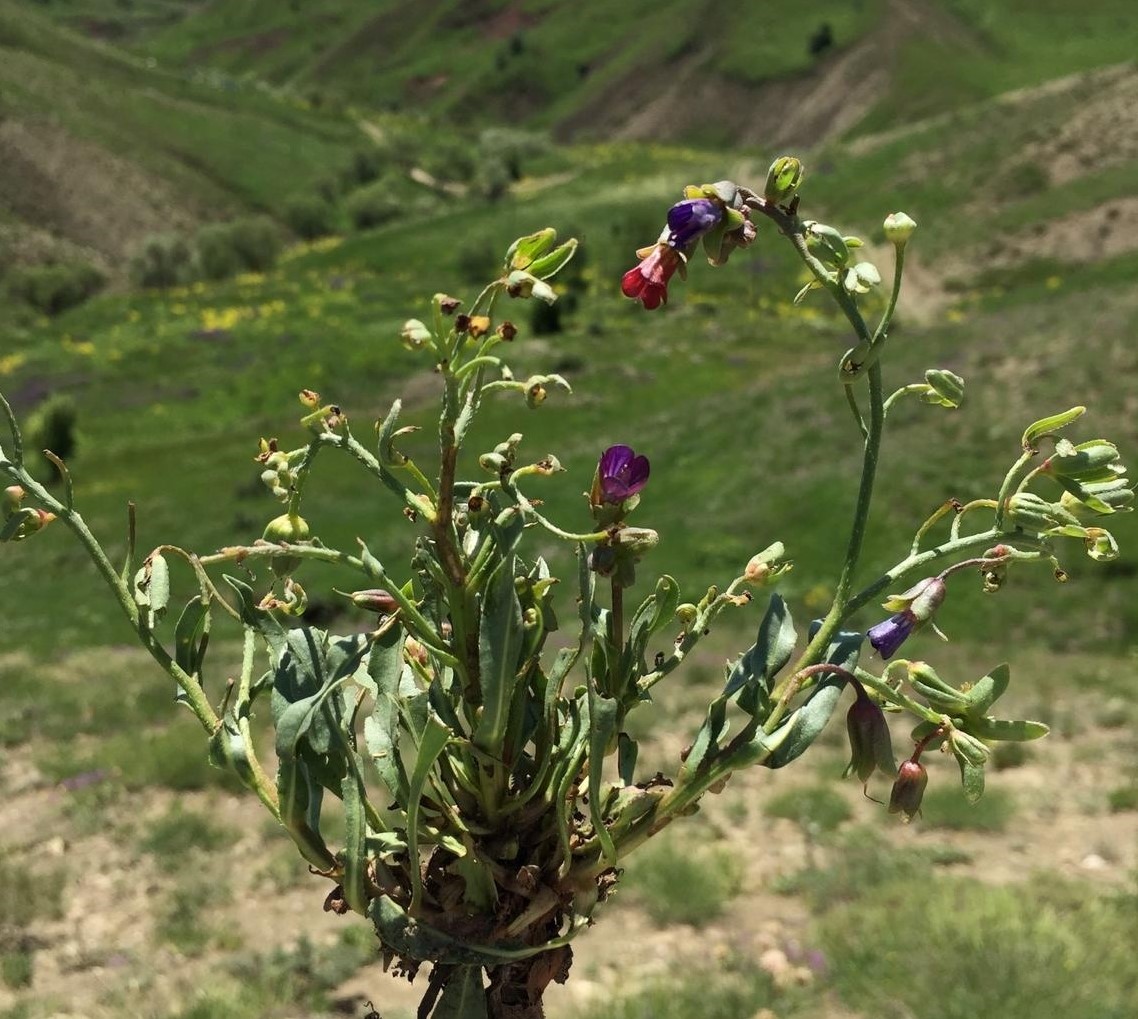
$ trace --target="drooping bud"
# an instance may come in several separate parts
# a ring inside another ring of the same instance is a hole
[[[793,563],[784,560],[785,552],[785,547],[782,542],[775,542],[749,560],[745,568],[743,576],[746,582],[754,586],[763,586],[770,583],[793,568]]]
[[[477,339],[487,334],[490,330],[491,320],[489,316],[471,316],[469,320],[469,333],[472,338]]]
[[[903,248],[917,227],[916,222],[904,212],[896,212],[888,215],[884,220],[883,229],[886,239],[899,248]]]
[[[845,290],[850,293],[865,294],[881,282],[881,277],[879,272],[873,264],[867,261],[857,263],[847,270],[842,279],[842,283]]]
[[[311,410],[315,409],[320,406],[320,395],[315,391],[308,389],[304,389],[299,392],[298,397],[302,405]]]
[[[388,590],[382,589],[367,589],[351,593],[349,597],[356,606],[375,613],[390,614],[398,608],[398,603]]]
[[[909,759],[901,764],[892,788],[888,809],[890,813],[901,813],[904,823],[909,823],[919,811],[928,779],[927,771],[919,761]]]
[[[1006,579],[1008,567],[1007,562],[997,562],[981,567],[982,579],[982,590],[986,593],[994,593],[1002,587]],[[999,559],[1009,555],[1013,551],[1008,545],[1000,544],[989,549],[984,553],[983,558],[988,560]]]
[[[1085,545],[1088,557],[1100,562],[1111,561],[1118,558],[1119,548],[1117,542],[1111,532],[1105,529],[1097,527],[1086,528]]]
[[[462,303],[461,299],[455,298],[445,294],[439,293],[435,293],[433,300],[443,314],[449,316],[453,314]]]
[[[2,504],[3,510],[3,518],[7,519],[20,508],[22,501],[26,496],[26,492],[20,485],[12,485],[4,489]]]
[[[506,292],[512,298],[527,298],[532,296],[550,305],[555,303],[557,295],[551,286],[530,273],[520,270],[515,270],[510,272],[506,280]]]
[[[804,178],[804,168],[797,158],[789,156],[781,156],[772,163],[769,169],[764,190],[764,199],[777,205],[785,205],[794,198]]]
[[[419,349],[428,343],[433,337],[432,331],[419,319],[409,319],[404,324],[400,333],[400,337],[403,344],[409,350]]]
[[[7,515],[5,525],[0,534],[0,541],[21,541],[41,531],[57,517],[54,513],[39,508],[23,507]]]
[[[856,691],[857,695],[847,714],[847,729],[851,750],[851,759],[845,774],[855,774],[864,785],[877,768],[888,774],[895,772],[896,767],[889,730],[883,711],[859,686]]]
[[[404,654],[408,661],[413,662],[425,667],[429,661],[428,653],[423,644],[413,637],[408,636],[404,642],[403,648]]]
[[[285,513],[271,520],[263,532],[263,540],[275,543],[294,544],[306,540],[309,535],[309,527],[306,521],[296,513]],[[279,577],[287,577],[300,566],[301,558],[296,556],[276,556],[271,559],[270,564],[272,571]]]
[[[517,335],[517,327],[511,322],[507,320],[502,322],[497,328],[496,333],[504,342],[512,342]]]
[[[937,576],[924,579],[902,594],[889,596],[883,604],[884,609],[896,613],[888,619],[866,631],[871,644],[885,660],[890,658],[911,634],[930,621],[947,594],[947,588],[943,577]]]

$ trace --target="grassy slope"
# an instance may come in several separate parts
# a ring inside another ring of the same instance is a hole
[[[647,451],[659,466],[641,517],[661,530],[671,568],[691,588],[730,576],[756,548],[781,537],[800,563],[787,589],[804,615],[820,605],[843,534],[858,448],[830,379],[844,335],[820,304],[795,311],[787,300],[798,282],[792,259],[769,238],[756,256],[717,272],[696,265],[665,314],[647,315],[615,294],[615,281],[682,182],[721,176],[725,159],[677,150],[600,147],[581,151],[575,179],[499,206],[475,206],[356,237],[328,250],[303,253],[271,275],[193,292],[106,299],[59,320],[52,339],[27,348],[3,385],[22,405],[47,388],[68,388],[78,400],[85,444],[75,466],[85,504],[101,533],[116,532],[127,496],[139,498],[144,544],[181,534],[196,549],[255,535],[276,506],[257,490],[250,456],[259,433],[298,443],[291,395],[304,384],[345,405],[360,432],[410,383],[409,417],[429,426],[424,407],[434,387],[410,381],[418,365],[394,340],[403,317],[425,312],[424,297],[438,286],[461,292],[459,262],[476,236],[501,251],[514,235],[547,223],[583,233],[592,292],[564,335],[516,345],[515,370],[563,369],[579,391],[573,398],[554,396],[538,414],[507,402],[492,412],[473,452],[488,448],[512,430],[525,431],[530,455],[556,450],[571,472],[542,486],[552,514],[570,526],[583,522],[579,499],[600,447],[621,439]],[[889,381],[900,385],[934,363],[960,371],[971,385],[964,411],[948,416],[917,405],[899,407],[901,426],[886,447],[881,489],[883,517],[870,538],[870,562],[886,563],[918,522],[920,507],[992,492],[1027,420],[1085,399],[1095,409],[1089,433],[1111,435],[1132,450],[1138,438],[1118,382],[1135,369],[1132,349],[1108,339],[1134,327],[1135,304],[1115,283],[1133,273],[1132,256],[1101,263],[1022,267],[1015,290],[963,280],[956,306],[919,330],[903,315]],[[57,585],[66,577],[76,613],[65,625],[70,643],[119,637],[78,556],[62,533],[8,553],[10,635],[49,643],[45,600],[58,598],[58,587],[27,588],[47,557]],[[966,172],[939,174],[939,190],[914,188],[903,161],[889,162],[878,151],[857,161],[832,152],[806,198],[841,207],[867,173],[876,176],[890,206],[912,207],[923,224],[915,257],[942,249],[955,235],[971,182]],[[1055,646],[1122,645],[1134,616],[1134,581],[1125,566],[1094,573],[1102,595],[1093,606],[1080,594],[1083,558],[1072,549],[1073,583],[1054,592],[1065,618],[1047,632]],[[357,495],[352,464],[326,463],[327,502],[310,504],[310,515],[326,538],[346,543],[361,533],[393,564],[408,533]],[[1046,617],[1026,575],[1003,597],[988,600],[964,591],[946,607],[946,625],[1009,645]],[[940,158],[966,169],[1006,126],[978,118]],[[873,234],[875,216],[864,200],[842,224]],[[1094,358],[1082,354],[1087,306],[1103,340]],[[1038,116],[1066,114],[1043,102]]]
[[[8,157],[0,163],[0,204],[8,209],[6,219],[75,239],[117,262],[143,234],[256,209],[279,211],[284,199],[343,164],[360,135],[348,122],[314,114],[249,83],[195,81],[148,66],[145,61],[59,28],[23,4],[1,3],[0,8],[0,102]]]
[[[948,4],[922,0],[819,0],[799,10],[743,17],[730,0],[609,4],[603,0],[586,0],[570,5],[541,0],[518,4],[489,0],[476,4],[434,0],[409,6],[395,1],[344,0],[319,6],[252,0],[134,4],[129,10],[102,0],[56,0],[48,9],[70,25],[120,39],[136,51],[178,68],[219,68],[236,75],[252,74],[317,95],[393,109],[413,108],[489,119],[506,117],[544,126],[572,125],[575,133],[588,135],[589,110],[599,114],[615,94],[632,96],[631,110],[657,99],[681,70],[688,92],[716,97],[715,122],[768,124],[754,109],[772,103],[789,110],[796,102],[782,84],[797,81],[806,97],[853,45],[863,40],[876,49],[875,65],[888,70],[864,95],[860,79],[831,90],[835,117],[847,106],[857,109],[858,131],[870,131],[950,110],[1003,92],[1132,58],[1128,0],[1098,0],[1075,7],[1061,0],[952,0]],[[820,61],[810,56],[806,43],[821,24],[830,25],[835,45]],[[665,114],[654,120],[660,137],[675,138]],[[685,115],[674,122],[689,132],[696,126]]]

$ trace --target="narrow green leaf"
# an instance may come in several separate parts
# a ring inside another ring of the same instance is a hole
[[[487,1004],[481,967],[477,966],[462,967],[449,977],[430,1019],[487,1019]]]
[[[1049,727],[1043,723],[1029,720],[1003,720],[986,717],[968,719],[969,730],[976,736],[982,739],[994,741],[1024,742],[1042,738],[1050,732]]]
[[[618,737],[618,772],[624,784],[628,787],[634,783],[634,776],[638,755],[638,743],[622,731]]]
[[[369,901],[367,893],[367,868],[366,841],[367,825],[364,804],[366,794],[358,769],[352,766],[344,776],[341,789],[345,821],[345,835],[343,853],[343,873],[342,884],[346,901],[351,908],[362,915],[366,915]]]
[[[174,640],[175,662],[187,675],[200,677],[201,668],[208,639],[210,612],[209,604],[199,595],[190,599],[180,615],[175,627]]]
[[[590,680],[589,693],[589,803],[591,818],[605,857],[614,865],[617,861],[616,850],[603,818],[601,789],[604,763],[610,742],[615,735],[620,704],[614,699],[605,697],[595,690],[595,682]]]
[[[432,767],[452,736],[452,732],[433,712],[429,711],[409,784],[408,801],[406,809],[408,849],[412,882],[412,898],[410,908],[412,914],[416,913],[422,900],[422,880],[418,848],[419,838],[419,809],[425,786]]]
[[[694,775],[709,755],[718,750],[720,739],[729,731],[726,718],[727,704],[727,695],[721,695],[709,704],[707,716],[691,745],[681,768],[681,774],[688,776]]]
[[[270,612],[259,607],[257,599],[249,585],[232,576],[224,575],[224,579],[238,596],[238,608],[244,623],[259,633],[268,646],[275,665],[286,648],[286,638],[288,632]]]
[[[305,859],[319,869],[328,870],[335,866],[335,859],[319,833],[319,822],[323,793],[321,786],[314,781],[305,761],[291,758],[281,758],[278,762],[277,790],[282,823]]]
[[[482,714],[473,736],[473,743],[490,756],[499,757],[506,731],[508,717],[517,677],[517,671],[524,637],[521,606],[515,589],[515,558],[511,556],[499,563],[487,583],[483,598],[479,636],[479,657],[482,698]]]

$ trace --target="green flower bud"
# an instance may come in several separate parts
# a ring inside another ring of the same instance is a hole
[[[1126,479],[1118,478],[1113,481],[1078,485],[1076,491],[1067,490],[1062,493],[1058,504],[1082,522],[1104,515],[1120,512],[1130,512],[1135,493]]]
[[[1113,480],[1121,474],[1123,469],[1118,463],[1120,456],[1117,446],[1106,440],[1099,439],[1075,445],[1061,438],[1056,444],[1056,451],[1040,466],[1040,472],[1056,478],[1068,478],[1091,482],[1103,482]]]
[[[697,617],[698,613],[698,609],[696,605],[692,603],[682,603],[676,607],[675,616],[678,622],[685,627],[689,626]]]
[[[921,398],[924,402],[954,409],[958,407],[962,401],[964,390],[964,381],[961,377],[950,371],[939,369],[930,369],[925,372],[925,380],[930,389],[927,393],[921,394]]]
[[[919,812],[928,779],[927,771],[919,761],[907,760],[900,767],[892,789],[888,808],[890,813],[901,813],[906,824]]]
[[[916,222],[903,212],[896,212],[888,215],[884,220],[883,228],[886,239],[899,248],[904,247],[917,226]]]
[[[769,168],[764,191],[764,196],[767,201],[779,205],[784,205],[790,202],[795,196],[804,179],[804,169],[797,157],[783,156],[775,160]]]
[[[1077,523],[1075,517],[1058,504],[1050,503],[1034,493],[1023,492],[1015,494],[1008,499],[1006,505],[1008,522],[1013,526],[1031,532],[1043,531],[1054,527]]]
[[[626,549],[638,558],[658,545],[659,541],[659,533],[652,529],[637,527],[623,527],[617,533],[613,541],[622,549]]]
[[[949,736],[949,743],[954,754],[962,761],[973,766],[983,766],[990,757],[990,751],[987,745],[977,738],[964,731],[953,729]]]
[[[847,264],[849,257],[849,251],[848,246],[842,234],[834,228],[817,222],[810,222],[806,224],[808,244],[814,252],[822,261],[834,266],[843,267]]]
[[[305,541],[309,535],[309,527],[306,521],[297,514],[285,513],[270,521],[263,532],[263,540],[273,543],[294,544]],[[271,558],[270,565],[273,573],[280,577],[287,577],[300,566],[301,558],[296,556],[279,556]]]
[[[483,453],[479,458],[479,465],[489,473],[496,475],[500,475],[504,472],[509,470],[511,465],[511,459],[497,452]]]

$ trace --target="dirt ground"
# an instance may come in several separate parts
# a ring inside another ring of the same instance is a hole
[[[841,720],[815,758],[774,774],[761,768],[735,776],[722,795],[707,798],[701,815],[685,823],[725,848],[740,867],[739,892],[722,915],[698,931],[686,925],[657,926],[629,895],[617,893],[596,925],[575,943],[571,980],[547,997],[551,1017],[567,1017],[597,998],[677,971],[686,959],[724,958],[739,951],[795,979],[811,979],[792,959],[810,943],[810,918],[801,900],[778,892],[777,881],[810,863],[825,865],[827,849],[793,822],[766,817],[762,804],[791,787],[826,781],[843,790],[854,813],[850,824],[869,825],[898,845],[953,847],[976,861],[950,866],[986,882],[1016,882],[1040,870],[1107,883],[1124,883],[1138,866],[1138,812],[1107,812],[1105,796],[1134,750],[1117,729],[1094,725],[1101,708],[1085,700],[1079,710],[1086,720],[1072,737],[1056,733],[1039,745],[1025,765],[991,775],[989,785],[1010,792],[1017,806],[1016,822],[1007,833],[945,832],[919,820],[906,827],[841,779]],[[253,799],[214,792],[176,795],[182,807],[208,816],[237,835],[230,846],[207,855],[187,855],[184,864],[220,890],[208,905],[208,922],[226,937],[199,955],[186,957],[156,937],[154,922],[165,892],[184,874],[163,873],[152,856],[137,851],[137,836],[168,810],[176,794],[154,790],[117,799],[94,824],[79,824],[69,790],[43,779],[22,750],[6,754],[0,773],[0,838],[10,858],[62,869],[66,884],[63,918],[37,920],[30,929],[38,947],[32,996],[56,1019],[141,1019],[183,1006],[235,951],[293,946],[302,932],[316,943],[333,944],[345,925],[363,921],[322,912],[326,883],[308,875],[281,835],[270,830]],[[363,1016],[365,1000],[372,1000],[386,1019],[413,1011],[420,989],[383,973],[378,961],[356,973],[334,992],[338,1011]],[[684,741],[683,728],[643,745],[646,767],[673,757]],[[932,761],[933,782],[956,783],[956,770],[951,761]],[[0,1010],[17,1001],[14,991],[0,988]]]

